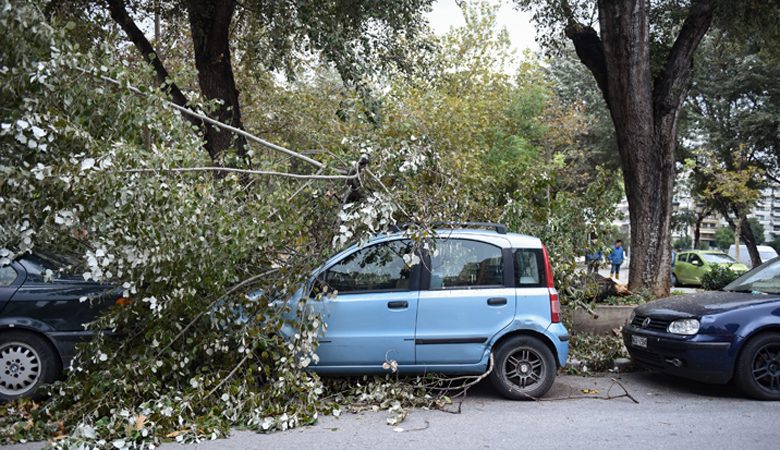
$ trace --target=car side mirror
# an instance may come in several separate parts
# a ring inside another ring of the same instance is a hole
[[[697,266],[701,266],[704,264],[700,261],[694,261],[693,260],[692,265]]]

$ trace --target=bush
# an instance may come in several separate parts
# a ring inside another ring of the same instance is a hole
[[[706,290],[719,290],[721,289],[736,279],[739,275],[728,267],[719,266],[715,266],[702,277],[702,288]]]
[[[605,336],[586,333],[576,333],[572,335],[570,343],[570,363],[566,369],[567,373],[577,375],[598,372],[605,372],[615,368],[614,360],[618,358],[627,358],[628,354],[621,337],[613,335]]]

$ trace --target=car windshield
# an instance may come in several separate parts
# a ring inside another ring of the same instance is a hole
[[[727,255],[723,253],[702,253],[700,255],[703,260],[709,263],[719,264],[724,263],[736,263],[736,260]]]
[[[753,269],[735,280],[724,288],[725,291],[746,292],[780,293],[780,258],[776,258],[771,261]]]

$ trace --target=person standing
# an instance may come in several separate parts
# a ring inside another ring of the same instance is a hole
[[[608,257],[611,263],[610,277],[613,277],[617,280],[619,280],[620,270],[620,266],[624,261],[625,257],[624,250],[622,246],[622,240],[617,240],[612,248],[609,256]]]
[[[600,249],[595,249],[585,255],[585,260],[587,268],[587,274],[593,274],[598,272],[598,269],[602,259],[602,253]]]

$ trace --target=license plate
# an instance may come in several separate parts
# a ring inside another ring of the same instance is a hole
[[[632,335],[631,340],[631,342],[633,346],[643,348],[647,348],[647,338],[642,336]]]

